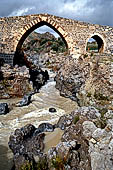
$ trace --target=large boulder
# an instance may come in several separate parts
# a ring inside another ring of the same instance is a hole
[[[71,58],[73,57],[69,56],[67,60],[66,60],[64,64],[59,71],[55,78],[56,82],[56,88],[60,90],[60,93],[62,96],[71,98],[73,100],[78,101],[77,94],[78,92],[79,94],[80,89],[83,84],[85,84],[85,80],[84,73],[82,68],[80,68],[80,63],[78,63],[78,61]]]
[[[14,161],[15,169],[18,170],[27,163],[30,164],[30,162],[34,166],[36,162],[35,159],[38,156],[43,155],[42,151],[44,150],[44,142],[45,134],[42,132],[50,132],[54,131],[55,126],[49,123],[41,123],[37,129],[36,127],[31,124],[26,125],[23,127],[19,129],[16,129],[14,133],[10,135],[9,142],[9,147],[12,151],[14,155]]]
[[[32,66],[31,68],[27,68],[26,66],[19,67],[18,65],[14,65],[16,66],[12,68],[10,65],[6,64],[5,63],[2,67],[1,65],[0,76],[0,98],[4,98],[17,97],[22,97],[26,94],[33,91],[38,92],[38,91],[45,83],[49,78],[49,76],[47,70],[44,71],[42,70],[37,66]],[[26,97],[25,96],[23,100],[26,100]],[[26,103],[24,101],[22,102]]]
[[[30,105],[29,104],[31,103],[31,99],[32,93],[31,93],[24,95],[24,96],[20,102],[15,105],[19,107]]]
[[[26,66],[20,67],[17,66],[19,65],[15,65],[15,67],[13,68],[9,65],[7,64],[3,64],[5,65],[1,66],[1,73],[0,73],[2,76],[0,78],[0,98],[4,98],[17,97],[21,97],[23,96],[30,91],[34,90],[33,89],[32,86],[29,81],[30,76],[29,74],[29,70]]]
[[[92,170],[101,169],[106,170],[106,168],[112,170],[113,165],[112,161],[113,149],[113,142],[112,138],[113,124],[113,111],[111,110],[104,112],[104,114],[97,109],[91,106],[87,107],[82,107],[74,111],[68,115],[64,115],[64,116],[60,118],[56,126],[46,123],[41,124],[37,129],[32,125],[27,125],[20,129],[15,130],[14,134],[10,136],[9,146],[14,154],[14,161],[16,169],[17,170],[21,167],[26,167],[44,169],[52,170],[56,168],[56,169],[81,170],[81,169],[88,170]],[[46,153],[43,152],[44,144],[44,136],[45,136],[43,132],[53,131],[55,127],[60,127],[58,128],[64,129],[64,132],[59,143],[54,147],[50,148]]]
[[[55,128],[55,126],[49,123],[43,123],[39,125],[39,126],[35,131],[34,135],[44,132],[53,132]]]
[[[49,75],[46,69],[45,71],[44,71],[39,68],[35,68],[37,67],[30,69],[30,79],[33,83],[33,87],[35,92],[39,92],[38,91],[45,83],[45,81],[46,83],[49,78]]]
[[[56,88],[60,90],[60,94],[66,97],[68,97],[76,101],[79,105],[80,106],[87,106],[91,105],[95,107],[101,108],[101,109],[106,107],[109,109],[113,108],[113,69],[112,56],[100,55],[96,55],[92,56],[88,55],[83,55],[78,59],[74,59],[70,56],[58,72],[55,79],[56,81]]]
[[[45,135],[44,133],[36,134],[35,131],[36,129],[33,125],[29,124],[20,129],[16,129],[14,133],[14,134],[11,135],[9,139],[9,147],[12,151],[14,155],[14,159],[15,169],[17,170],[21,169],[19,168],[26,163],[26,161],[32,162],[33,164],[34,160],[34,155],[38,155],[39,154],[43,151],[44,147],[44,143],[43,142]],[[35,132],[35,135],[34,134]]]
[[[0,115],[4,114],[4,115],[8,113],[9,112],[9,108],[7,103],[0,103]]]
[[[72,120],[70,125],[66,125],[67,128],[65,130],[61,140],[63,142],[76,141],[76,145],[75,149],[70,150],[70,154],[65,165],[66,168],[67,164],[66,166],[67,163],[70,170],[71,169],[76,168],[77,170],[82,169],[87,169],[91,170],[101,169],[105,170],[108,169],[112,169],[113,167],[112,159],[111,159],[113,152],[113,146],[112,135],[113,125],[112,127],[113,119],[113,111],[109,110],[105,113],[101,112],[93,107],[82,107],[70,113],[70,120]],[[73,152],[76,153],[76,155],[73,155]],[[68,119],[64,119],[65,122]],[[70,157],[70,161],[68,163],[68,161]],[[76,118],[79,117],[79,119]]]

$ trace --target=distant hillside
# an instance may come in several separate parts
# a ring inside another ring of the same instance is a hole
[[[55,39],[54,35],[48,32],[47,32],[43,34],[38,33],[36,32],[32,32],[27,38],[24,42],[23,47],[22,45],[22,49],[26,54],[31,55],[36,54],[47,53],[51,51],[52,50],[58,53],[61,53],[66,51],[66,47],[64,42],[63,41],[60,37],[56,38]]]

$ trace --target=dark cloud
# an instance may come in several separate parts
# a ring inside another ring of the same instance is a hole
[[[97,24],[105,25],[109,25],[113,26],[113,0],[0,0],[0,16],[2,17],[6,16],[21,15],[41,13],[47,13],[64,17],[69,18],[75,19],[76,20],[80,20]]]
[[[93,13],[89,16],[89,21],[95,23],[97,23],[103,25],[109,25],[113,26],[113,18],[112,20],[113,16],[113,0],[105,0],[107,1],[99,0],[95,0],[91,1],[92,0],[88,1],[86,5],[89,6],[94,9]]]

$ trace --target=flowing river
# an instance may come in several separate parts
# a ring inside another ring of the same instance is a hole
[[[16,129],[21,127],[29,123],[33,124],[34,126],[38,127],[38,125],[44,122],[48,122],[52,124],[57,123],[59,117],[65,114],[67,114],[74,110],[78,107],[76,103],[68,98],[61,97],[58,90],[55,87],[54,75],[52,72],[50,75],[50,79],[46,84],[46,85],[41,88],[39,92],[32,96],[32,102],[28,106],[18,107],[13,107],[13,109],[6,115],[0,115],[0,170],[11,170],[11,169],[13,162],[13,155],[11,151],[8,147],[8,142],[10,134]],[[45,142],[45,151],[46,151],[51,147],[56,145],[60,140],[60,138],[63,132],[59,129],[55,129],[55,131],[51,133],[46,133]],[[22,99],[17,98],[15,99],[0,100],[0,102],[6,102],[12,105],[20,101]],[[48,111],[50,107],[52,107],[56,108],[56,112],[52,113]]]

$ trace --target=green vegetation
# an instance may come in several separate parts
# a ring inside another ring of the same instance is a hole
[[[34,48],[34,51],[38,53],[39,51],[39,49],[38,48]]]
[[[104,129],[105,128],[107,124],[107,120],[104,115],[105,115],[105,113],[109,110],[106,108],[101,108],[103,109],[98,108],[99,112],[100,112],[101,116],[96,123],[96,126],[102,129]]]
[[[101,118],[104,118],[105,113],[109,110],[107,108],[103,108],[98,111],[101,113]]]
[[[27,160],[25,164],[21,166],[20,170],[34,170],[33,163],[28,161]]]
[[[47,170],[48,168],[48,163],[46,158],[42,158],[44,159],[40,159],[36,165],[36,170]]]
[[[91,97],[92,95],[89,91],[87,94],[87,97]]]
[[[104,129],[106,127],[107,123],[105,118],[100,118],[102,119],[98,120],[97,125],[99,127],[102,129]]]
[[[33,164],[33,162],[26,161],[26,163],[21,166],[20,170],[47,170],[48,168],[48,163],[46,158],[43,158],[41,159],[36,163]]]
[[[55,170],[65,170],[66,160],[64,157],[63,159],[58,156],[57,157],[52,159],[52,163],[51,163],[53,168],[55,168]]]
[[[74,118],[73,123],[76,124],[79,120],[79,115],[76,115]]]
[[[100,93],[96,93],[95,91],[94,95],[95,99],[100,100],[104,100],[109,101],[109,100],[108,96],[104,96],[104,95]]]
[[[66,51],[67,51],[66,46],[64,42],[60,37],[56,38],[51,34],[46,35],[46,33],[44,34],[32,33],[32,34],[27,37],[29,38],[27,38],[25,43],[23,45],[22,50],[23,48],[26,52],[28,50],[37,52],[39,54],[42,52],[48,52],[52,50],[58,53],[62,53]]]
[[[87,58],[88,56],[88,54],[84,54],[84,58]]]
[[[58,44],[54,43],[54,45],[53,43],[51,49],[54,51],[58,52]]]
[[[38,40],[36,39],[32,39],[30,42],[31,46],[35,44]]]
[[[93,51],[92,53],[91,51],[91,58],[94,54]]]
[[[48,39],[44,39],[44,38],[40,40],[40,46],[44,45],[47,41],[48,43]]]
[[[90,52],[91,51],[98,52],[98,45],[96,41],[92,42],[88,42],[87,45],[86,50]]]
[[[26,161],[26,163],[25,164],[21,166],[20,170],[49,170],[48,165],[47,158],[43,158],[39,160],[38,163],[33,164],[32,162]],[[55,170],[65,170],[65,166],[67,162],[66,163],[66,159],[65,156],[62,160],[62,158],[59,157],[61,156],[56,156],[58,157],[53,158],[50,163],[52,164],[50,164],[51,168],[55,168]]]

